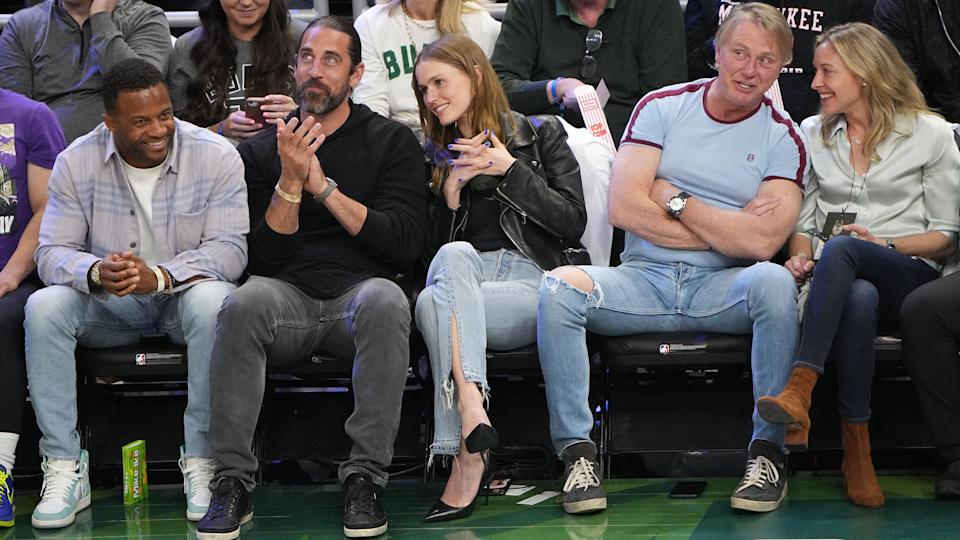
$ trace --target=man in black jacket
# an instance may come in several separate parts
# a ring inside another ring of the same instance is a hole
[[[250,448],[263,396],[266,364],[296,361],[318,350],[337,356],[354,358],[353,381],[355,408],[344,427],[354,444],[350,458],[339,467],[339,480],[347,486],[343,525],[346,537],[372,537],[388,529],[379,491],[386,485],[409,360],[410,305],[404,292],[392,279],[409,267],[421,252],[425,230],[426,190],[422,154],[412,131],[346,99],[363,74],[359,38],[348,20],[325,16],[310,24],[301,38],[295,71],[301,109],[277,125],[238,147],[245,164],[251,216],[249,280],[225,301],[219,316],[212,360],[210,445],[217,463],[210,509],[197,528],[199,539],[237,538],[240,525],[253,518],[250,496],[258,463]]]
[[[875,25],[894,42],[903,58],[915,73],[920,87],[929,106],[935,109],[951,122],[960,122],[960,4],[955,0],[878,0],[874,13]]]

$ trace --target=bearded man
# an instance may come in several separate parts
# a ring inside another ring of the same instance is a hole
[[[267,364],[290,362],[320,352],[353,359],[354,410],[344,428],[354,443],[349,459],[339,466],[339,479],[346,487],[343,526],[346,537],[372,537],[387,531],[387,520],[381,502],[381,489],[386,486],[409,360],[410,306],[405,292],[392,280],[418,259],[424,238],[426,205],[425,171],[418,142],[410,130],[347,98],[363,75],[360,40],[349,20],[328,16],[313,21],[305,30],[298,48],[295,75],[301,108],[284,121],[238,146],[246,168],[251,222],[249,280],[227,298],[219,314],[211,368],[211,419],[209,439],[216,464],[210,508],[198,526],[198,539],[237,539],[240,526],[252,519],[251,493],[258,464],[251,447],[262,401]]]

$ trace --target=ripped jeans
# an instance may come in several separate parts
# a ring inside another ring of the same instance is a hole
[[[590,369],[586,344],[586,330],[610,337],[646,332],[696,331],[741,334],[753,333],[752,364],[754,401],[761,396],[779,394],[787,380],[796,354],[799,330],[795,283],[785,267],[765,262],[742,268],[702,268],[683,263],[665,263],[648,260],[633,260],[614,268],[586,266],[578,267],[591,277],[595,285],[592,293],[587,294],[548,274],[541,286],[537,339],[541,365],[545,380],[552,440],[558,453],[570,445],[589,440],[594,421],[588,398]],[[763,439],[783,447],[784,427],[765,422],[754,409],[752,439]]]
[[[521,253],[513,250],[478,252],[468,242],[452,242],[442,246],[431,262],[425,288],[418,298],[416,308],[417,325],[425,340],[430,358],[435,389],[434,406],[435,424],[431,455],[455,455],[460,448],[461,426],[455,385],[452,375],[452,352],[451,315],[456,316],[460,357],[465,380],[479,384],[485,397],[489,390],[486,379],[486,349],[508,350],[532,344],[536,338],[538,289],[542,276],[541,270]]]

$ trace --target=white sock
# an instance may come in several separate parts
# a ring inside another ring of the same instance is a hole
[[[0,432],[0,466],[3,466],[8,472],[12,471],[15,461],[15,453],[19,438],[19,434],[6,432]]]

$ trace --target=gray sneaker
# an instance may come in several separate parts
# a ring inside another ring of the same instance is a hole
[[[755,512],[767,512],[777,509],[787,494],[786,464],[784,455],[774,444],[761,440],[756,440],[751,443],[749,456],[744,476],[731,498],[731,508]]]
[[[563,491],[563,509],[570,514],[580,514],[596,512],[606,509],[607,504],[606,497],[598,475],[599,467],[596,461],[596,449],[592,442],[583,442],[570,445],[562,451],[561,457],[566,467],[566,473]]]

